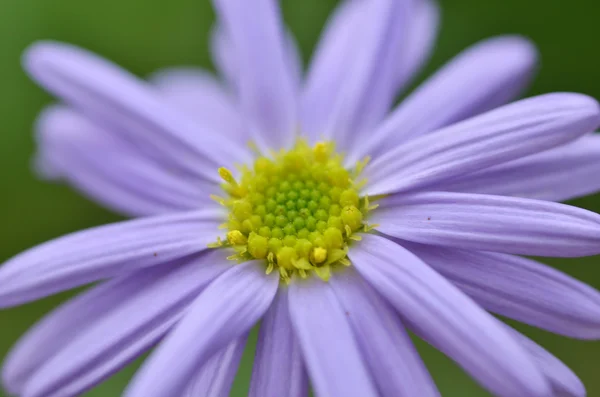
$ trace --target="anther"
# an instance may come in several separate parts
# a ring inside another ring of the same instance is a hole
[[[359,197],[356,179],[367,161],[358,162],[355,169],[346,169],[343,165],[343,156],[335,153],[332,142],[320,142],[311,147],[306,141],[298,140],[293,149],[273,152],[271,158],[259,156],[251,167],[239,167],[239,176],[237,180],[228,168],[219,168],[218,173],[223,182],[224,197],[212,197],[229,210],[229,217],[224,226],[228,231],[226,241],[218,240],[212,247],[230,246],[237,252],[230,258],[237,261],[263,259],[267,273],[278,271],[281,278],[288,282],[292,276],[306,277],[313,274],[326,280],[335,268],[349,264],[347,257],[348,246],[361,237],[355,233],[368,231],[368,225],[363,220],[373,206],[368,199]]]

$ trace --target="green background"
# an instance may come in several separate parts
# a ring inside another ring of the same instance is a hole
[[[118,220],[117,216],[99,207],[65,186],[48,184],[38,180],[31,174],[31,159],[34,149],[31,127],[36,113],[52,99],[31,83],[19,68],[20,53],[31,41],[50,38],[76,43],[104,55],[140,75],[145,75],[161,67],[184,64],[211,68],[206,43],[214,15],[207,0],[114,0],[92,1],[70,0],[2,0],[0,7],[0,102],[2,129],[0,137],[0,262],[24,249],[53,237],[83,228]],[[436,50],[421,79],[462,49],[480,39],[501,33],[519,33],[530,37],[537,43],[542,55],[540,73],[529,94],[553,91],[578,91],[600,98],[600,52],[598,48],[597,17],[600,5],[597,0],[579,0],[573,3],[562,0],[442,0],[442,26]],[[570,340],[527,327],[519,327],[567,363],[586,382],[589,397],[600,396],[600,343]],[[285,17],[300,42],[304,60],[308,59],[327,15],[337,2],[332,0],[283,0]],[[484,392],[447,359],[424,344],[417,343],[444,396],[487,396]],[[64,294],[18,308],[0,311],[0,357],[4,356],[10,346],[36,319],[70,295]],[[599,258],[552,261],[552,264],[596,287],[600,287],[600,268],[596,266]],[[88,394],[92,396],[118,396],[134,369],[129,368]],[[245,356],[232,396],[243,396],[249,380],[252,357],[250,353]],[[600,194],[580,200],[576,204],[598,212],[600,208]]]

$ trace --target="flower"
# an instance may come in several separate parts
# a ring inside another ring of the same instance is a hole
[[[95,281],[103,282],[62,306],[35,326],[9,355],[2,374],[8,391],[28,397],[79,395],[155,345],[159,345],[124,393],[129,396],[227,395],[250,328],[262,318],[250,396],[306,396],[309,378],[318,396],[435,396],[439,394],[405,331],[405,326],[453,359],[487,389],[498,396],[586,395],[582,384],[568,368],[549,353],[492,316],[488,311],[571,337],[593,339],[600,337],[600,294],[584,284],[521,255],[571,257],[600,254],[600,215],[554,202],[590,193],[600,188],[594,176],[600,168],[600,140],[592,133],[600,123],[600,108],[594,99],[573,92],[544,95],[510,103],[528,83],[537,58],[532,44],[520,37],[487,39],[458,56],[386,116],[396,94],[425,60],[435,32],[437,9],[432,1],[348,1],[341,4],[331,19],[305,78],[301,77],[298,58],[273,1],[214,0],[220,24],[214,35],[214,56],[227,83],[223,86],[201,71],[178,70],[159,73],[148,85],[109,63],[73,46],[48,42],[35,44],[26,52],[25,67],[34,79],[66,103],[44,111],[38,123],[40,149],[37,166],[47,177],[65,179],[86,194],[124,213],[142,218],[86,230],[51,241],[14,257],[0,268],[0,306],[13,306]]]

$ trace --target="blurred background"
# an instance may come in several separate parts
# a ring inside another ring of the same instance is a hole
[[[104,0],[100,2],[75,0],[2,0],[0,7],[0,103],[2,127],[0,138],[0,233],[0,262],[28,247],[68,232],[121,219],[81,196],[66,186],[49,184],[37,179],[31,172],[31,159],[35,149],[32,137],[32,124],[37,112],[52,99],[29,81],[20,68],[20,54],[27,45],[35,40],[48,38],[76,43],[111,59],[142,77],[162,67],[174,65],[196,65],[212,69],[207,47],[208,33],[214,17],[208,0]],[[597,47],[597,23],[600,4],[597,0],[579,0],[573,3],[562,0],[440,0],[442,8],[442,23],[436,51],[418,80],[422,79],[465,47],[483,38],[504,33],[517,33],[530,37],[539,47],[542,61],[538,77],[527,95],[553,91],[576,91],[600,98],[600,53]],[[600,343],[571,340],[528,327],[517,327],[558,356],[578,374],[587,386],[589,397],[600,396]],[[328,14],[336,4],[336,0],[283,0],[285,18],[298,39],[306,64]],[[422,343],[416,342],[444,397],[487,396],[479,387],[445,357]],[[36,303],[0,312],[0,358],[4,356],[16,339],[42,315],[72,294],[63,294]],[[596,287],[600,288],[600,258],[553,261],[549,263]],[[88,396],[118,396],[135,369],[135,364],[86,395]],[[253,352],[251,345],[245,356],[231,396],[244,396],[248,387]],[[575,204],[600,213],[600,195],[578,200]]]

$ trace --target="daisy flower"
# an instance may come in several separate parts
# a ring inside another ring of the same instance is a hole
[[[600,253],[600,215],[554,202],[587,194],[600,189],[600,139],[591,133],[600,125],[600,108],[594,99],[576,93],[554,93],[513,102],[531,78],[537,56],[533,45],[523,38],[508,36],[483,41],[457,56],[393,110],[394,98],[427,57],[436,32],[437,8],[431,0],[351,0],[341,3],[327,24],[305,77],[291,35],[284,27],[275,0],[214,0],[218,21],[213,37],[213,54],[224,81],[192,68],[163,71],[146,83],[97,56],[67,44],[37,42],[25,54],[24,65],[31,77],[63,102],[44,111],[37,125],[40,148],[37,167],[46,177],[65,180],[89,196],[122,213],[140,218],[81,231],[46,243],[14,257],[0,268],[0,306],[14,306],[95,281],[100,283],[52,312],[24,336],[7,358],[2,375],[7,391],[22,397],[78,396],[150,349],[156,347],[123,395],[130,397],[227,396],[251,327],[261,321],[250,394],[256,397],[307,396],[310,383],[318,396],[436,396],[440,395],[407,335],[407,328],[451,358],[490,392],[499,396],[585,396],[585,389],[576,376],[558,359],[490,314],[495,313],[572,338],[595,339],[600,336],[600,293],[578,281],[524,256],[580,257]]]

